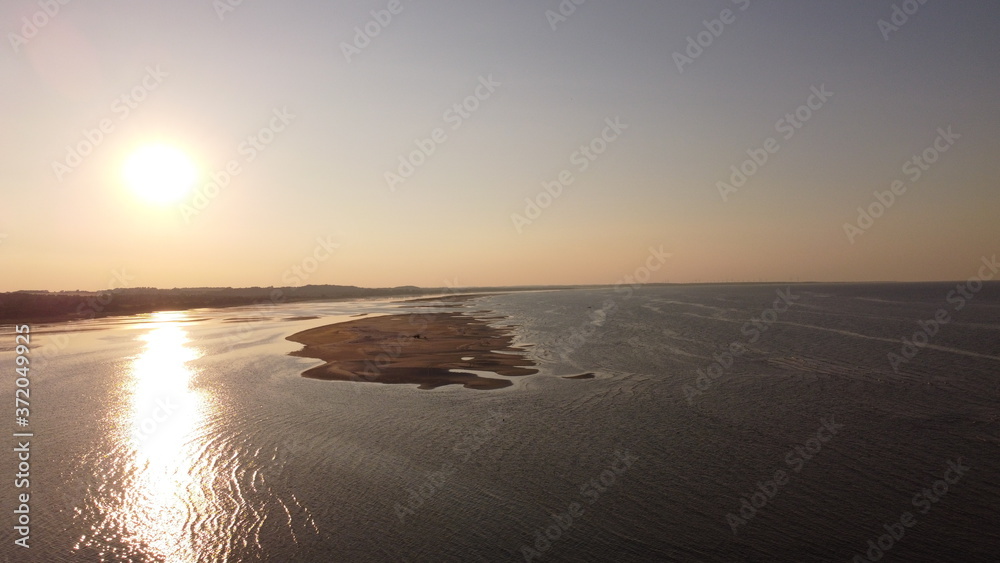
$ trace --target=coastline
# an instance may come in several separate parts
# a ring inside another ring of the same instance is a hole
[[[471,287],[457,291],[452,288],[422,288],[414,286],[395,288],[361,288],[353,286],[301,286],[303,287],[205,288],[171,289],[167,290],[151,288],[121,288],[104,291],[42,292],[23,291],[0,293],[0,326],[27,323],[56,323],[119,316],[123,317],[166,311],[184,311],[206,308],[226,308],[252,306],[274,306],[288,303],[353,301],[394,299],[402,303],[413,301],[452,301],[464,298],[501,294],[510,292],[566,289],[558,286],[520,287],[505,288]]]

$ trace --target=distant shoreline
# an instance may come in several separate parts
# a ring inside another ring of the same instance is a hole
[[[160,289],[150,288],[118,289],[101,292],[39,292],[23,291],[0,294],[0,325],[27,323],[51,323],[117,316],[126,316],[164,311],[178,311],[205,308],[225,308],[255,305],[270,306],[296,302],[358,300],[384,298],[419,298],[445,294],[474,294],[522,291],[567,289],[566,287],[466,288],[422,288],[411,286],[392,288],[362,288],[351,286],[303,286],[276,288],[222,288]]]
[[[617,286],[610,284],[587,285],[433,288],[406,286],[390,288],[363,288],[354,286],[314,285],[295,287],[207,288],[162,289],[150,288],[125,288],[94,292],[84,291],[20,291],[0,293],[0,325],[28,323],[51,323],[117,316],[127,316],[164,311],[180,311],[204,308],[223,308],[256,305],[269,306],[295,302],[360,300],[382,298],[429,298],[442,295],[479,294],[588,289],[612,289]],[[628,287],[744,286],[749,285],[782,286],[840,286],[847,285],[868,286],[889,285],[910,286],[959,283],[963,280],[910,282],[884,281],[852,282],[716,282],[634,284]],[[997,285],[1000,281],[983,281],[984,285]]]

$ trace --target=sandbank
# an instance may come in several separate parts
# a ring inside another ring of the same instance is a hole
[[[471,389],[498,389],[512,385],[511,381],[500,376],[513,377],[537,373],[532,362],[520,353],[524,350],[513,345],[513,337],[508,331],[490,326],[485,319],[455,312],[400,314],[363,318],[310,329],[291,335],[286,339],[305,345],[290,355],[320,359],[326,363],[303,372],[303,376],[322,380],[368,382],[388,384],[418,384],[420,389],[431,389],[445,385],[458,384]],[[497,373],[499,377],[487,377],[460,370]]]

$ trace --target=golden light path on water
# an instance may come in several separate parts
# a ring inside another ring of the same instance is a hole
[[[96,445],[76,464],[70,480],[84,484],[85,491],[73,510],[84,531],[74,546],[78,552],[96,556],[101,561],[158,561],[177,563],[236,560],[243,554],[260,552],[263,535],[296,544],[300,533],[319,534],[311,513],[279,477],[289,454],[264,438],[258,443],[259,429],[272,427],[265,419],[247,423],[242,417],[234,432],[232,406],[221,405],[198,378],[207,375],[191,364],[207,353],[192,343],[190,328],[196,320],[184,312],[155,313],[129,327],[143,331],[137,338],[143,348],[116,373],[110,405],[103,422],[108,427],[107,441]]]
[[[114,471],[124,482],[111,484],[119,491],[97,495],[101,519],[92,530],[97,537],[112,537],[127,546],[127,553],[101,553],[113,560],[122,554],[134,559],[195,563],[208,554],[224,558],[227,533],[219,528],[226,524],[216,519],[196,522],[200,517],[212,513],[210,493],[214,476],[206,473],[210,469],[201,459],[205,438],[201,433],[210,407],[203,394],[191,387],[195,372],[187,365],[202,354],[191,346],[184,326],[187,315],[182,312],[155,313],[143,327],[150,330],[138,338],[145,344],[141,354],[132,360],[127,372],[124,396],[128,405],[118,417],[116,458],[126,466]]]
[[[154,315],[153,330],[142,337],[146,344],[145,350],[132,366],[133,387],[131,404],[130,437],[134,452],[133,475],[137,476],[122,507],[121,522],[147,550],[174,561],[198,561],[198,550],[186,530],[191,514],[205,513],[207,509],[202,487],[198,484],[197,460],[191,451],[192,431],[201,427],[204,417],[205,404],[199,394],[191,389],[192,370],[185,365],[201,355],[188,345],[187,335],[180,322],[185,318],[185,313],[159,313]]]

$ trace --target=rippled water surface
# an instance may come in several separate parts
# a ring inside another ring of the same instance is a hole
[[[953,284],[684,286],[518,293],[480,298],[452,309],[498,312],[542,370],[495,391],[318,381],[299,376],[317,361],[286,355],[300,346],[284,339],[295,332],[368,314],[431,309],[385,302],[301,303],[266,309],[199,310],[32,326],[31,457],[31,549],[12,547],[14,480],[4,478],[3,557],[8,561],[551,561],[848,561],[861,556],[907,511],[917,523],[877,550],[894,561],[997,561],[1000,549],[1000,285],[988,284],[957,308]],[[952,462],[970,467],[944,491],[933,489]],[[13,368],[13,335],[7,326],[0,361]],[[936,331],[920,328],[941,309],[949,315]],[[908,356],[893,369],[890,353]],[[902,338],[920,341],[907,354]],[[590,372],[591,380],[562,377]],[[13,455],[2,464],[14,473]]]

